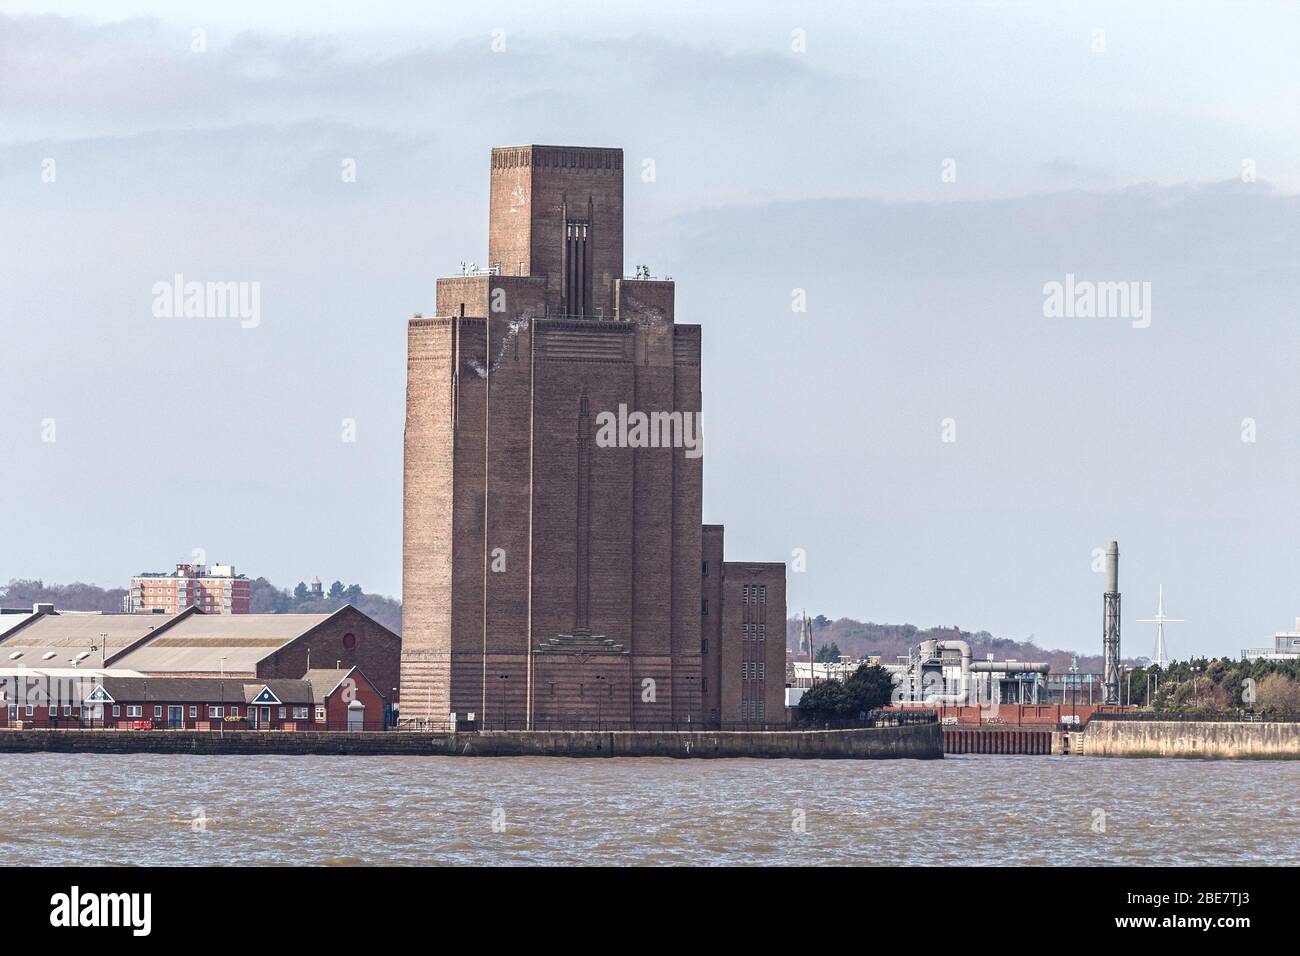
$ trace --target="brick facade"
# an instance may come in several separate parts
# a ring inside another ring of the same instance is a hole
[[[725,562],[722,567],[723,608],[721,626],[721,721],[727,724],[738,723],[783,726],[786,722],[784,702],[786,643],[785,564],[737,562]]]
[[[625,412],[665,413],[696,423],[701,406],[700,327],[675,323],[673,282],[622,278],[623,179],[621,150],[527,146],[492,150],[489,273],[438,280],[436,318],[412,318],[408,330],[408,376],[405,462],[402,717],[443,722],[451,712],[489,728],[602,722],[614,726],[699,722],[707,718],[701,650],[702,458],[681,444],[653,447],[597,442],[600,417]]]
[[[259,679],[300,678],[310,669],[335,668],[358,668],[387,700],[396,700],[400,684],[401,638],[351,605],[346,605],[298,638],[282,647],[258,663],[256,675]]]

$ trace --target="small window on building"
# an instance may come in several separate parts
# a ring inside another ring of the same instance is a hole
[[[293,718],[296,720],[304,720],[308,719],[309,710],[307,706],[294,706],[293,711]]]
[[[198,714],[198,709],[197,705],[189,705],[189,718],[197,718]]]
[[[284,720],[286,717],[286,712],[287,714],[286,707],[279,707],[279,719]]]
[[[232,705],[230,708],[230,716],[239,716],[239,707],[236,705]]]
[[[115,704],[112,706],[111,715],[114,717],[120,717],[120,705]]]
[[[702,561],[702,576],[707,578],[708,574],[708,561]]]
[[[68,717],[72,716],[72,709],[71,705],[64,705],[64,710],[63,715]]]
[[[155,705],[154,707],[153,716],[156,718],[162,718],[162,705]]]
[[[224,707],[220,706],[212,705],[208,707],[208,714],[209,718],[220,719],[224,717]]]
[[[704,637],[701,641],[701,655],[708,655],[708,639]]]
[[[143,710],[142,705],[127,705],[127,716],[130,718],[141,718]]]
[[[701,612],[702,617],[708,615],[708,599],[702,599]]]
[[[30,717],[34,716],[34,707],[31,705],[27,705],[25,708],[25,716]]]

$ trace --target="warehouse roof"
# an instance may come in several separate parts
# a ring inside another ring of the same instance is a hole
[[[5,630],[0,639],[0,664],[7,666],[66,667],[80,654],[82,666],[94,666],[191,614],[187,611],[176,615],[84,612],[49,612],[30,615],[21,623]]]
[[[255,673],[259,662],[328,619],[331,614],[254,614],[220,615],[195,614],[123,653],[111,662],[114,667],[124,667],[147,673]]]
[[[29,611],[8,609],[0,609],[0,636],[6,633],[10,630],[24,623],[33,616],[33,612]]]

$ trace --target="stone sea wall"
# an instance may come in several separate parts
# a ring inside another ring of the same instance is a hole
[[[942,728],[936,724],[842,730],[759,732],[556,731],[507,731],[453,734],[403,732],[335,733],[238,731],[220,735],[214,732],[102,730],[0,730],[0,752],[235,754],[337,754],[362,755],[630,757],[724,758],[731,757],[838,759],[942,758],[943,751]]]
[[[1300,723],[1188,721],[1122,721],[1092,720],[1082,736],[1082,754],[1086,756],[1147,756],[1274,759],[1281,758],[1300,758]]]

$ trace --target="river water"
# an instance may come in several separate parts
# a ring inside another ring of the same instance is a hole
[[[0,755],[0,820],[11,861],[26,864],[255,864],[940,864],[1300,864],[1300,761],[1227,761],[970,755],[931,761],[874,761],[98,755]]]

